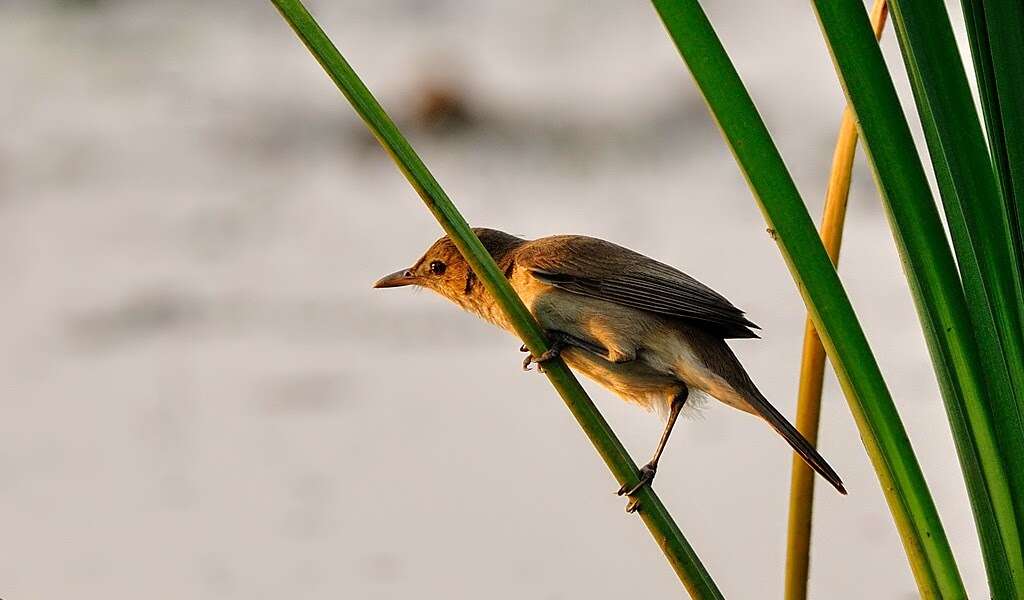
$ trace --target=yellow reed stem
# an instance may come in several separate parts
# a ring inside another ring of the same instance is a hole
[[[785,587],[784,600],[807,600],[811,526],[814,492],[815,474],[800,457],[794,454],[792,465],[788,531]],[[858,137],[855,115],[848,105],[843,113],[832,163],[820,233],[825,248],[834,265],[838,261],[845,220],[852,168]],[[800,375],[796,421],[797,428],[812,444],[816,444],[819,429],[822,389],[826,353],[809,317],[806,322]],[[871,11],[871,21],[876,37],[880,39],[886,22],[887,9],[886,0],[876,0]]]

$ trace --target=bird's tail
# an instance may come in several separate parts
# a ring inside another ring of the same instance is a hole
[[[729,403],[763,418],[785,439],[796,453],[813,469],[838,490],[842,494],[848,494],[839,476],[808,440],[764,397],[751,380],[728,345],[723,341],[718,344],[708,344],[702,347],[709,354],[704,357],[706,362],[714,363],[718,374],[726,379],[738,396],[742,396],[743,400]]]
[[[814,470],[837,489],[839,493],[846,496],[847,492],[840,477],[816,449],[778,410],[773,407],[755,387],[746,399],[758,415],[765,419],[789,444],[796,453]]]

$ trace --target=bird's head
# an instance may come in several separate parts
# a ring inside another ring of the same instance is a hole
[[[478,285],[470,267],[449,237],[445,236],[433,243],[421,258],[410,267],[385,276],[374,283],[374,288],[388,288],[408,286],[412,285],[430,289],[460,305],[466,306],[466,301]],[[494,229],[475,228],[474,231],[493,258],[501,265],[508,262],[510,252],[525,241]]]

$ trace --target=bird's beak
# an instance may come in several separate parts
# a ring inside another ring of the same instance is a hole
[[[415,284],[416,278],[410,269],[404,269],[385,276],[380,279],[373,284],[374,289],[400,287]]]

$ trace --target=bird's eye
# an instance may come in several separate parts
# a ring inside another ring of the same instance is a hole
[[[440,261],[432,261],[429,266],[430,272],[435,275],[442,275],[446,269],[446,264]]]

